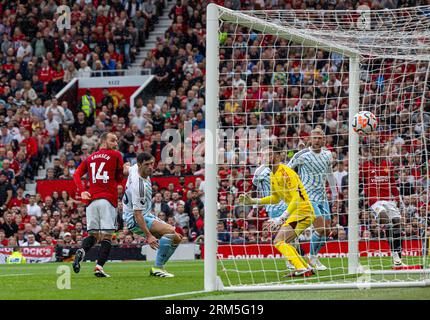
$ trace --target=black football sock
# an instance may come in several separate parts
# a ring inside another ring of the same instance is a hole
[[[389,232],[389,236],[390,248],[393,253],[396,251],[401,259],[402,245],[401,233],[400,220],[395,218],[394,218],[392,222],[392,226],[390,228]]]
[[[97,265],[99,265],[103,267],[106,262],[108,259],[111,250],[112,244],[111,246],[111,242],[112,241],[104,239],[106,240],[102,240],[100,245],[99,256],[97,261]]]
[[[82,243],[82,247],[86,253],[93,247],[96,242],[96,240],[95,236],[91,235],[84,239]]]

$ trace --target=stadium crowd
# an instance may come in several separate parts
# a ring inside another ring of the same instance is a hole
[[[161,190],[155,182],[153,211],[161,218],[173,225],[186,241],[200,241],[203,237],[204,203],[204,183],[198,177],[195,184],[185,185],[184,175],[203,176],[204,168],[197,164],[168,166],[161,162],[161,151],[165,145],[160,133],[166,129],[177,129],[183,134],[185,121],[191,121],[193,132],[184,138],[196,145],[205,140],[199,130],[205,128],[205,53],[206,1],[179,0],[169,14],[174,22],[143,62],[142,67],[151,68],[159,87],[169,89],[166,101],[160,106],[150,99],[146,106],[141,98],[137,100],[135,110],[131,110],[125,99],[116,106],[107,89],[97,105],[96,115],[72,111],[65,101],[59,102],[53,97],[71,78],[90,71],[123,69],[127,66],[155,23],[163,2],[152,0],[72,1],[72,30],[58,33],[54,23],[56,1],[28,1],[24,3],[9,1],[1,2],[0,42],[2,67],[0,76],[0,161],[0,245],[72,244],[81,242],[86,235],[86,220],[83,206],[75,195],[57,192],[43,199],[38,195],[24,197],[25,184],[31,182],[48,157],[53,159],[54,167],[47,169],[46,179],[70,179],[80,162],[95,150],[100,133],[110,131],[118,135],[124,160],[134,164],[137,152],[150,151],[156,158],[155,176],[179,176],[180,183]],[[269,128],[271,142],[287,149],[286,160],[308,143],[311,126],[319,123],[327,134],[326,146],[335,157],[334,172],[339,190],[339,198],[331,203],[333,240],[347,238],[348,146],[348,77],[348,63],[340,56],[309,48],[305,50],[273,37],[256,34],[224,24],[225,39],[221,39],[220,114],[222,128]],[[385,102],[377,112],[381,123],[384,149],[397,163],[397,181],[403,196],[402,215],[404,236],[415,237],[423,235],[427,207],[422,198],[429,181],[425,163],[427,147],[420,142],[414,106],[418,96],[430,97],[416,90],[400,107],[395,97]],[[254,166],[246,166],[235,152],[236,145],[226,145],[225,159],[233,163],[220,167],[218,241],[227,243],[271,242],[271,233],[263,231],[267,215],[264,209],[237,205],[238,194],[251,191]],[[412,2],[403,0],[346,1],[340,0],[244,1],[216,1],[232,9],[353,9],[363,5],[371,8],[412,6]],[[385,235],[368,210],[362,210],[360,217],[361,236],[364,240]],[[380,96],[378,79],[370,72],[369,82],[360,89],[369,96],[362,104],[375,105],[375,98]],[[130,245],[143,243],[143,238],[131,235],[119,220],[119,228],[113,244]],[[409,65],[413,82],[417,71],[427,65]],[[410,124],[407,129],[396,128],[397,123]],[[424,74],[417,74],[419,84],[424,82]],[[305,232],[300,240],[307,240],[310,232]],[[427,99],[423,105],[428,112],[430,105]],[[425,134],[430,137],[426,117]],[[123,195],[123,188],[119,186],[119,197]],[[122,209],[120,203],[118,210],[119,219]],[[369,150],[362,148],[363,156]],[[233,42],[232,32],[237,35]]]

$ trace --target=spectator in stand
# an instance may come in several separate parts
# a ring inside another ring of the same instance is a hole
[[[181,235],[182,236],[184,236],[184,232],[182,228],[178,225],[174,216],[169,216],[167,219],[167,223],[174,227],[175,227],[175,232]]]
[[[54,118],[54,114],[52,111],[48,111],[47,114],[47,119],[43,122],[45,123],[45,127],[49,135],[49,142],[50,154],[54,154],[57,152],[56,137],[58,135],[60,126],[59,122],[57,122]]]
[[[342,184],[342,180],[348,173],[345,169],[344,162],[342,161],[338,161],[337,163],[337,167],[335,171],[333,173],[336,180],[337,186],[339,190],[342,190],[343,185]]]
[[[48,118],[48,112],[52,112],[53,117],[56,122],[58,122],[58,124],[62,124],[66,115],[64,113],[64,109],[59,104],[58,106],[58,101],[56,98],[52,98],[51,103],[46,109],[45,114],[45,118]]]
[[[190,226],[191,232],[195,232],[198,236],[203,234],[204,228],[203,230],[204,224],[204,215],[203,210],[199,210],[199,208],[197,207],[193,207],[191,212],[190,221]]]
[[[159,192],[155,194],[153,201],[152,208],[154,212],[156,215],[162,212],[166,214],[166,216],[170,216],[172,214],[171,211],[171,210],[168,205],[163,199],[162,194]]]
[[[241,234],[239,230],[240,229],[234,229],[231,235],[230,242],[232,244],[243,244],[245,243],[245,239]]]
[[[23,195],[24,191],[24,189],[20,187],[17,190],[15,197],[12,198],[8,205],[9,208],[16,207],[20,207],[28,203],[27,199],[25,199]],[[25,210],[26,212],[26,207]]]
[[[165,64],[165,59],[162,57],[160,57],[157,62],[156,66],[153,71],[152,74],[154,75],[157,82],[158,86],[163,87],[168,86],[169,82],[168,80],[169,74],[167,68]]]
[[[1,127],[1,134],[0,143],[3,145],[7,145],[11,143],[13,138],[11,134],[10,133],[9,129],[5,126]]]
[[[85,134],[82,138],[83,145],[84,145],[82,148],[83,150],[85,145],[86,146],[89,150],[90,153],[92,153],[95,149],[99,141],[99,137],[97,137],[94,133],[94,129],[93,131],[92,127],[87,127],[86,130]]]
[[[226,230],[223,222],[221,221],[219,221],[217,225],[217,232],[218,242],[223,243],[229,243],[230,241],[230,235]]]
[[[40,243],[36,241],[35,235],[33,233],[29,233],[27,237],[27,241],[26,242],[21,245],[23,246],[40,246]]]
[[[75,118],[72,111],[69,109],[68,102],[66,101],[62,101],[61,104],[62,109],[63,107],[64,114],[63,123],[68,125],[71,126],[74,124],[75,120]]]
[[[3,216],[3,218],[0,218],[0,229],[4,231],[5,233],[6,238],[9,238],[15,235],[18,231],[18,226],[12,218],[12,214],[10,212],[6,212]]]
[[[197,190],[192,190],[191,193],[191,198],[186,201],[185,206],[185,212],[186,212],[191,215],[192,213],[192,209],[195,207],[199,208],[197,209],[199,210],[203,209],[204,206],[202,201],[200,199]]]
[[[61,165],[60,158],[54,158],[53,168],[54,170],[54,177],[57,178],[63,173],[63,167]]]
[[[84,112],[78,112],[77,116],[77,120],[72,126],[72,131],[74,135],[76,135],[83,136],[86,132],[86,128],[90,126],[90,123],[86,117]]]
[[[14,169],[13,171],[10,167],[10,163],[11,164],[9,159],[4,159],[2,163],[2,168],[0,172],[0,174],[2,174],[6,176],[9,181],[12,181],[15,177]]]
[[[28,215],[38,217],[36,218],[41,218],[42,214],[42,212],[41,208],[36,202],[36,197],[33,195],[31,195],[29,199],[29,203],[25,206],[27,206]]]
[[[42,229],[38,223],[38,220],[36,216],[31,216],[29,223],[30,223],[31,227],[31,229],[32,233],[36,235],[40,233]]]
[[[2,172],[0,172],[0,216],[2,215],[8,206],[13,194],[13,189],[11,184],[6,175]]]
[[[102,93],[103,95],[102,99],[101,100],[101,105],[106,106],[109,108],[113,108],[114,102],[114,101],[107,88],[104,88]]]
[[[48,180],[52,180],[56,179],[54,169],[52,168],[48,168],[46,171],[46,175],[45,179]]]
[[[188,227],[190,226],[190,216],[185,212],[185,208],[183,204],[181,203],[177,205],[177,210],[174,216],[175,216],[175,220],[176,220],[178,224],[181,228]]]
[[[9,241],[6,237],[4,230],[0,229],[0,247],[3,247],[8,246]]]

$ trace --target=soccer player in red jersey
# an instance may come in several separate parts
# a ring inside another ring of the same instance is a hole
[[[381,154],[380,147],[376,145],[371,147],[371,159],[364,162],[360,171],[360,183],[362,183],[364,194],[370,207],[371,211],[378,222],[387,226],[388,230],[387,236],[392,254],[394,267],[404,267],[401,258],[402,246],[400,216],[401,217],[398,207],[400,204],[400,195],[394,176],[394,169],[390,162],[385,156]]]
[[[80,262],[82,262],[86,253],[90,250],[93,245],[100,241],[100,248],[94,274],[98,277],[110,277],[104,272],[103,267],[108,258],[111,248],[111,242],[112,234],[116,229],[116,222],[118,199],[117,187],[123,180],[124,163],[121,153],[116,150],[118,146],[118,140],[116,135],[112,133],[103,133],[100,138],[100,145],[99,150],[93,153],[84,161],[80,165],[74,174],[73,178],[83,201],[88,204],[86,208],[87,230],[90,235],[82,241],[82,248],[78,249],[73,264],[74,273],[80,272]],[[81,179],[84,175],[88,175],[88,181],[89,187],[87,191],[85,185]]]

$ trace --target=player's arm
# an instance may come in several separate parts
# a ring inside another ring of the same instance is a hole
[[[247,194],[241,194],[239,197],[239,202],[245,205],[264,205],[275,204],[279,203],[281,199],[280,198],[276,193],[275,193],[270,196],[269,196],[262,198],[253,198]]]
[[[142,210],[134,210],[134,217],[141,230],[145,233],[146,239],[151,248],[156,249],[158,249],[159,245],[158,241],[152,234],[148,228],[142,213]]]
[[[122,183],[124,179],[124,162],[121,154],[118,151],[117,161],[117,165],[115,179],[117,183]],[[128,175],[128,170],[127,173]]]
[[[126,162],[125,164],[124,162],[123,169],[123,176],[126,177],[129,175],[129,170],[131,166],[130,162]]]
[[[275,204],[279,203],[281,199],[280,198],[276,193],[277,192],[272,192],[272,195],[266,197],[260,198],[254,198],[247,194],[243,194],[239,196],[239,202],[246,205],[255,205],[253,206],[260,205],[266,205]],[[253,185],[256,186],[258,182],[258,178],[254,174]]]
[[[81,178],[87,173],[87,160],[84,160],[79,166],[73,175],[73,179],[77,188],[79,194],[81,194],[81,198],[84,200],[88,200],[91,198],[91,194],[87,191],[85,189],[85,185]]]

